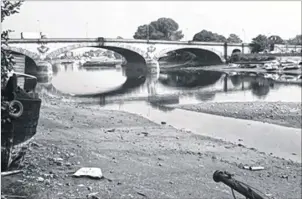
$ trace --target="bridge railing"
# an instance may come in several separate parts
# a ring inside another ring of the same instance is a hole
[[[124,39],[108,38],[99,37],[97,38],[54,38],[34,39],[11,39],[7,42],[10,43],[61,43],[70,43],[91,42],[100,42],[100,38],[104,42],[111,42],[136,43],[157,44],[167,44],[186,45],[202,45],[221,46],[225,44],[222,42],[211,42],[189,41],[176,41],[156,40],[152,40],[146,41],[148,40],[130,39]],[[231,46],[242,46],[242,43],[229,43],[226,45]],[[243,46],[248,46],[248,44],[244,42]]]

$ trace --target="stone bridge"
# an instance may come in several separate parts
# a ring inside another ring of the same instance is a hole
[[[45,66],[49,60],[55,59],[60,55],[66,52],[77,49],[87,47],[92,47],[101,48],[117,52],[126,58],[128,66],[145,66],[147,71],[159,72],[159,67],[158,60],[169,52],[174,51],[187,51],[192,53],[203,62],[214,64],[220,64],[224,62],[227,57],[231,55],[234,50],[240,51],[243,53],[251,53],[248,44],[219,43],[211,42],[176,41],[146,40],[124,39],[117,39],[103,38],[58,38],[36,39],[12,39],[8,41],[9,46],[1,46],[4,48],[17,53],[22,54],[31,59],[39,66]]]

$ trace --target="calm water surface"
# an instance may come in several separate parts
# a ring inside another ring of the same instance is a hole
[[[70,64],[65,66],[61,65],[52,79],[52,84],[56,90],[66,94],[71,94],[79,96],[92,97],[102,96],[109,100],[112,98],[124,100],[142,97],[158,96],[162,98],[165,103],[179,104],[196,103],[207,101],[219,102],[236,101],[272,101],[301,102],[301,84],[297,84],[279,83],[262,74],[261,75],[249,74],[228,76],[218,72],[203,72],[191,73],[179,71],[162,74],[158,76],[151,77],[147,75],[138,73],[135,71],[127,73],[138,74],[129,76],[123,69],[100,69],[87,70],[75,65]]]

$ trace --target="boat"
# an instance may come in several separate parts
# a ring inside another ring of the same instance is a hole
[[[262,68],[268,71],[273,71],[278,70],[280,66],[280,62],[276,60],[272,61],[268,63],[265,63]]]
[[[228,66],[228,67],[233,68],[237,68],[241,66],[238,64],[233,63],[229,63]]]
[[[91,58],[90,60],[85,62],[84,64],[83,62],[83,67],[98,66],[109,66],[122,65],[123,61],[121,60],[111,59],[100,57],[94,57],[96,58]]]
[[[240,68],[256,68],[257,66],[257,64],[242,64],[241,63]]]
[[[290,70],[297,69],[301,68],[301,59],[298,60],[294,59],[285,59],[287,60],[282,60],[280,63],[283,70]]]
[[[40,114],[41,100],[38,95],[35,91],[37,83],[37,78],[33,76],[22,73],[13,72],[11,75],[7,85],[5,89],[1,90],[2,102],[1,119],[5,118],[10,118],[12,122],[5,122],[1,120],[1,170],[6,170],[9,168],[10,164],[14,162],[14,157],[12,157],[12,150],[20,149],[22,144],[29,140],[36,134],[39,117]],[[19,81],[21,77],[25,79],[23,81]]]
[[[75,62],[71,60],[69,61],[62,61],[61,64],[73,64]]]

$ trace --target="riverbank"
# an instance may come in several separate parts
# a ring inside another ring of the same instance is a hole
[[[215,183],[212,178],[214,170],[226,170],[235,174],[236,178],[260,189],[265,193],[270,194],[277,198],[299,198],[301,190],[301,164],[274,157],[268,154],[244,147],[244,140],[238,145],[195,134],[189,131],[177,130],[166,124],[156,124],[140,116],[124,112],[107,110],[101,110],[97,107],[90,107],[78,105],[57,97],[53,98],[47,98],[43,99],[37,135],[33,139],[21,168],[22,173],[11,176],[2,177],[2,195],[12,195],[25,196],[32,199],[49,198],[85,198],[89,194],[97,192],[97,198],[218,198],[231,198],[231,192],[229,188],[221,183]],[[95,180],[87,178],[75,178],[71,175],[80,167],[96,167],[101,168],[105,179]],[[241,164],[253,166],[265,166],[263,171],[249,171],[241,168]]]
[[[206,113],[228,117],[251,120],[258,121],[280,125],[288,127],[301,128],[301,102],[206,102],[204,103],[195,104],[189,105],[178,105],[173,107],[175,107],[187,110],[201,112]]]

